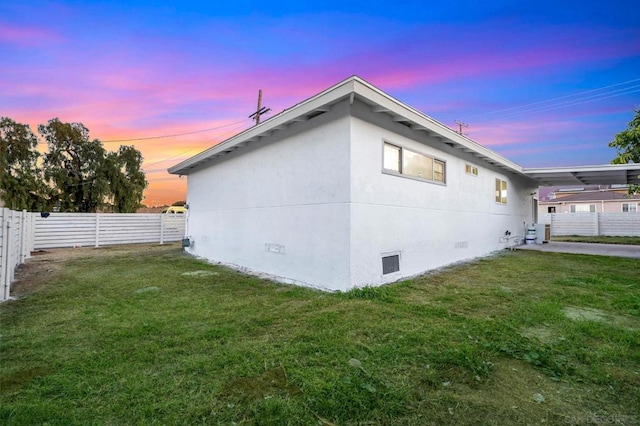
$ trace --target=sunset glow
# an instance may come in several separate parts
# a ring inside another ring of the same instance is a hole
[[[263,89],[264,102],[275,114],[355,74],[405,103],[454,128],[454,119],[468,123],[467,136],[525,167],[562,166],[609,163],[616,153],[607,145],[640,108],[640,27],[635,16],[636,2],[617,0],[594,4],[575,1],[541,1],[528,4],[517,1],[408,2],[393,8],[386,2],[324,2],[317,7],[307,2],[254,3],[250,2],[117,2],[41,1],[0,3],[0,114],[30,125],[33,130],[55,117],[66,122],[82,122],[110,151],[122,144],[133,145],[142,152],[149,185],[144,202],[149,205],[169,204],[185,198],[187,177],[170,176],[165,169],[253,125],[248,116],[255,110],[258,90]]]

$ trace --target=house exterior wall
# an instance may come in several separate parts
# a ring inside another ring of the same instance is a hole
[[[387,115],[376,114],[363,103],[343,101],[324,114],[304,123],[297,123],[265,140],[253,143],[240,155],[228,154],[227,159],[190,173],[187,200],[189,205],[187,234],[193,243],[186,251],[204,258],[287,282],[331,290],[348,290],[354,287],[381,285],[459,261],[486,255],[507,246],[504,236],[507,229],[514,236],[524,236],[524,224],[532,222],[532,182],[486,166],[473,157],[395,122]],[[382,172],[384,141],[446,161],[446,184],[431,183]],[[400,254],[400,271],[383,275],[381,257],[385,254]],[[506,206],[495,202],[495,178],[508,182],[508,200]],[[465,173],[466,163],[478,168],[478,176]]]
[[[579,202],[575,201],[559,202],[558,201],[546,203],[539,203],[539,216],[542,217],[548,213],[548,207],[556,207],[556,213],[571,213],[571,205],[576,206],[580,205],[587,209],[591,205],[595,205],[595,213],[617,213],[622,212],[622,204],[627,203],[636,204],[638,212],[640,209],[640,199],[631,199],[623,201],[616,200],[612,201],[601,201],[603,200]]]
[[[288,129],[276,133],[277,139],[254,142],[239,156],[233,158],[233,153],[214,167],[207,167],[190,174],[187,198],[189,206],[188,235],[193,242],[188,252],[212,261],[242,268],[250,272],[259,272],[282,281],[327,289],[344,288],[349,279],[349,121],[345,113],[345,106],[338,106],[331,111],[304,123],[295,123]]]
[[[533,210],[531,193],[538,186],[528,180],[512,178],[508,175],[483,166],[472,158],[460,158],[461,153],[425,136],[419,141],[414,138],[420,134],[405,132],[401,125],[377,121],[382,127],[375,125],[365,110],[358,118],[352,118],[351,151],[351,283],[356,286],[378,285],[418,274],[438,267],[484,255],[507,246],[502,238],[508,229],[512,235],[524,236],[524,224],[532,222]],[[446,185],[431,183],[382,172],[384,141],[446,161]],[[382,275],[382,255],[400,253],[400,271]],[[508,198],[506,206],[495,202],[495,178],[508,181]],[[465,172],[466,163],[478,167],[478,175],[474,176]]]

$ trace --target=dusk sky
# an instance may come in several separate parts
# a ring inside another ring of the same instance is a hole
[[[466,135],[524,167],[608,164],[616,154],[608,145],[618,131],[624,130],[640,105],[640,11],[637,1],[417,1],[399,2],[293,1],[289,2],[197,1],[0,1],[0,114],[30,125],[33,131],[55,116],[66,122],[82,122],[110,151],[122,144],[133,145],[143,153],[149,186],[144,202],[153,206],[185,199],[187,179],[169,175],[165,169],[253,125],[248,117],[256,108],[258,88],[263,90],[264,103],[275,114],[355,74],[407,104],[455,129],[455,119],[467,123]]]

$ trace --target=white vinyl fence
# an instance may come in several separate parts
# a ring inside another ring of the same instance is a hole
[[[139,243],[163,243],[181,240],[185,233],[186,215],[180,214],[171,215],[161,214],[128,214],[58,213],[52,213],[46,218],[39,213],[19,212],[0,207],[0,301],[8,300],[10,292],[10,285],[13,280],[16,266],[24,262],[33,250],[74,247],[98,247],[108,245],[115,245]]]
[[[32,238],[33,234],[33,216],[25,211],[20,212],[11,210],[6,208],[0,208],[0,301],[8,300],[10,293],[10,284],[14,280],[15,268],[29,257],[32,247],[33,242]]]
[[[542,220],[546,223],[551,223],[551,236],[567,236],[571,235],[584,236],[640,236],[640,213],[624,212],[587,213],[582,212],[578,213],[557,213],[548,215]]]
[[[181,240],[184,235],[185,227],[185,215],[179,214],[172,215],[160,214],[116,214],[106,213],[102,214],[86,213],[51,213],[49,217],[45,218],[37,214],[35,220],[34,249],[41,249],[71,247],[96,247],[108,245],[114,245],[138,243],[163,243]]]

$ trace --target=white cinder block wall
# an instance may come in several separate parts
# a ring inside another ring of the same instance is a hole
[[[188,251],[195,255],[217,262],[267,274],[283,281],[332,290],[346,287],[349,280],[349,120],[344,105],[304,123],[295,123],[287,130],[276,132],[277,139],[266,138],[244,148],[239,155],[230,154],[228,159],[190,174],[188,189],[189,218],[188,233],[194,244]],[[303,125],[306,129],[303,133],[296,130]]]

